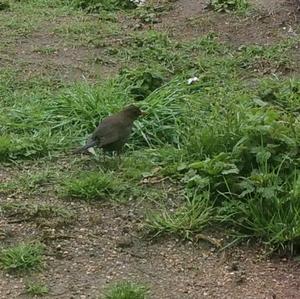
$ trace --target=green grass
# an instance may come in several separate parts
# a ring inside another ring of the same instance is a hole
[[[95,0],[73,0],[72,2],[75,7],[83,9],[89,12],[97,12],[103,10],[111,11],[115,11],[121,9],[129,9],[136,8],[134,1],[128,0],[101,0],[103,1]]]
[[[34,297],[39,296],[44,296],[48,294],[49,293],[49,289],[44,283],[38,282],[30,282],[26,284],[26,293]]]
[[[83,199],[87,201],[94,200],[103,200],[109,198],[117,200],[121,200],[123,196],[126,189],[124,182],[113,175],[113,173],[105,173],[100,171],[98,172],[93,172],[81,173],[80,177],[76,178],[71,178],[65,181],[63,185],[62,192],[63,196],[68,198],[78,198]]]
[[[36,48],[34,51],[34,52],[42,54],[47,55],[55,54],[57,52],[57,48],[51,47],[38,47],[40,48]]]
[[[18,272],[23,271],[36,270],[40,268],[42,263],[43,246],[40,244],[33,244],[27,243],[29,244],[20,244],[9,248],[1,249],[0,254],[0,267],[5,270],[10,271],[16,271]]]
[[[211,0],[210,4],[213,8],[215,10],[219,12],[238,11],[244,11],[249,5],[249,4],[248,0]]]
[[[11,9],[10,8],[9,2],[7,1],[0,1],[0,11],[7,10]]]
[[[11,154],[12,148],[12,144],[10,138],[6,136],[0,136],[0,162],[1,160],[3,161],[7,160],[9,157],[10,152]]]
[[[37,169],[32,169],[28,170],[28,169],[23,172],[19,172],[19,174],[14,176],[12,180],[6,182],[0,183],[0,188],[1,192],[6,192],[6,193],[15,191],[20,192],[24,192],[32,194],[40,194],[50,189],[56,189],[55,186],[57,183],[63,176],[57,169],[56,165],[50,165],[43,168],[37,167]]]
[[[104,296],[104,299],[144,299],[146,298],[147,290],[144,286],[137,284],[129,282],[120,282],[110,287],[106,292]]]
[[[157,213],[151,213],[147,218],[145,225],[145,229],[150,233],[155,235],[164,234],[173,234],[177,235],[186,239],[190,239],[194,235],[203,231],[209,224],[214,218],[214,209],[212,203],[207,199],[201,196],[195,196],[192,198],[187,198],[186,202],[180,207],[175,211],[171,212],[167,210]]]
[[[53,95],[47,87],[42,88],[41,83],[37,81],[34,89],[30,86],[28,92],[7,94],[4,105],[1,109],[1,121],[6,124],[1,130],[3,142],[1,144],[0,152],[2,160],[39,157],[51,154],[69,148],[81,139],[83,141],[87,133],[90,133],[99,120],[110,113],[117,111],[130,102],[138,95],[148,99],[142,103],[149,116],[136,124],[139,126],[137,141],[138,144],[156,145],[166,143],[183,143],[182,137],[186,133],[181,131],[182,127],[186,126],[185,122],[190,120],[187,116],[190,108],[201,109],[209,98],[221,97],[223,93],[228,92],[235,98],[239,96],[246,97],[242,94],[250,91],[246,89],[238,91],[239,82],[237,78],[241,75],[240,62],[231,57],[223,58],[224,48],[223,44],[218,47],[211,37],[206,39],[202,44],[198,41],[190,45],[184,45],[181,50],[193,52],[198,51],[206,58],[194,64],[190,72],[194,71],[199,68],[206,73],[201,76],[201,81],[194,86],[188,87],[185,80],[187,75],[183,73],[166,84],[161,86],[173,70],[178,68],[189,69],[190,61],[184,62],[185,57],[179,59],[178,49],[166,38],[150,32],[150,45],[157,42],[166,52],[161,56],[157,54],[158,49],[149,48],[149,53],[144,52],[144,47],[139,47],[143,53],[136,58],[141,64],[145,63],[138,57],[151,57],[154,66],[166,61],[163,71],[148,70],[144,71],[142,65],[138,71],[125,72],[115,79],[104,83],[99,86],[90,86],[86,84],[77,84],[60,89]],[[3,84],[12,88],[20,88],[23,86],[14,86],[14,74],[7,76],[3,74],[4,80]],[[199,102],[197,97],[203,95],[201,91],[197,94],[197,88],[201,88],[208,94],[207,99]],[[211,48],[214,42],[213,53],[203,53],[202,49],[207,44]],[[178,59],[169,61],[167,57],[174,54]],[[248,65],[252,64],[247,51],[246,55]],[[192,131],[198,127],[189,125],[187,129]],[[278,51],[282,54],[284,49],[280,47]],[[130,53],[139,53],[132,49]],[[146,41],[149,37],[143,37]],[[240,57],[241,53],[235,53]],[[189,101],[183,100],[188,97]],[[219,85],[216,90],[215,85]],[[111,98],[115,99],[112,103]],[[278,57],[274,56],[274,60]]]
[[[65,1],[52,1],[37,0],[33,1],[0,1],[3,2],[9,3],[9,9],[2,10],[0,9],[0,19],[1,25],[0,30],[3,41],[11,41],[16,39],[16,38],[29,36],[33,31],[43,26],[43,21],[48,20],[49,16],[64,13],[66,12],[66,6],[63,2]],[[9,14],[9,18],[8,19],[7,14]],[[51,12],[49,15],[49,10]],[[70,8],[67,9],[70,11]]]
[[[69,43],[74,46],[74,43],[77,47],[82,46],[86,47],[89,46],[96,45],[101,42],[103,42],[103,39],[109,36],[113,36],[118,34],[120,30],[118,25],[114,19],[103,20],[103,18],[95,22],[95,20],[88,16],[74,15],[70,21],[66,23],[61,25],[57,25],[54,31],[58,36],[62,37]]]
[[[6,122],[6,126],[2,128],[3,139],[5,142],[1,143],[1,160],[18,159],[23,158],[42,157],[58,150],[69,148],[81,139],[85,139],[87,133],[92,131],[98,120],[110,113],[119,110],[126,102],[126,94],[122,93],[121,89],[115,88],[115,83],[111,82],[107,82],[105,87],[96,87],[91,89],[88,85],[77,85],[70,89],[61,90],[59,95],[51,94],[49,99],[43,90],[21,96],[11,95],[11,100],[6,106],[2,108],[0,119]],[[109,98],[114,98],[119,99],[112,105]],[[24,101],[27,103],[24,108]]]
[[[219,218],[222,222],[231,224],[240,230],[239,239],[254,237],[261,240],[274,250],[281,250],[286,252],[295,253],[299,250],[300,222],[299,187],[299,172],[295,171],[294,177],[286,178],[282,178],[278,172],[271,172],[265,169],[258,173],[253,174],[249,179],[242,182],[245,189],[238,202],[234,197],[223,203],[225,204],[220,210]]]

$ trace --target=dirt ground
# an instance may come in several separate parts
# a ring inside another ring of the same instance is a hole
[[[285,37],[297,34],[299,29],[299,13],[296,8],[296,1],[282,0],[257,0],[251,1],[252,6],[256,9],[246,17],[237,16],[233,16],[229,14],[217,14],[206,9],[207,1],[190,0],[192,1],[179,0],[176,9],[165,16],[166,21],[163,21],[158,27],[170,32],[175,36],[179,38],[186,38],[197,37],[210,32],[216,32],[224,41],[228,41],[237,46],[248,44],[270,44],[280,40]]]
[[[174,8],[162,16],[157,24],[151,25],[142,24],[141,30],[150,28],[167,32],[176,39],[180,40],[196,38],[211,32],[216,33],[221,40],[228,42],[237,47],[248,44],[271,44],[289,36],[297,36],[299,32],[299,22],[300,14],[297,8],[297,0],[252,0],[252,5],[255,9],[247,16],[237,16],[230,14],[224,14],[216,13],[207,9],[207,2],[203,0],[175,1]],[[79,45],[66,40],[57,32],[57,28],[71,22],[70,16],[61,16],[41,23],[38,30],[25,37],[20,37],[8,42],[6,47],[1,51],[0,66],[14,66],[22,78],[53,76],[59,81],[66,81],[83,80],[94,81],[108,77],[116,73],[121,66],[111,61],[100,64],[95,63],[96,59],[103,56],[104,47],[89,47],[81,44]],[[120,16],[120,21],[122,29],[120,34],[108,39],[107,44],[122,40],[124,32],[128,33],[136,29],[137,20]],[[52,48],[55,50],[47,55],[39,50],[44,47]],[[296,63],[300,53],[294,53]]]
[[[162,238],[158,240],[148,240],[141,237],[140,230],[143,205],[135,203],[121,204],[92,204],[58,201],[53,193],[49,192],[37,197],[25,198],[19,195],[0,195],[1,202],[40,202],[67,206],[77,215],[71,225],[64,226],[31,222],[19,222],[12,218],[0,217],[0,242],[7,245],[26,239],[43,238],[48,241],[44,270],[27,277],[0,272],[0,298],[31,298],[24,293],[24,283],[32,277],[46,283],[51,292],[43,298],[71,299],[98,298],[109,283],[121,280],[130,280],[143,283],[150,287],[150,298],[156,299],[247,298],[261,299],[274,298],[279,299],[300,298],[300,263],[286,258],[267,258],[261,249],[246,246],[227,250],[221,253],[205,242],[194,244],[170,238]],[[216,32],[225,41],[229,41],[235,46],[246,44],[268,44],[276,42],[287,36],[294,36],[300,33],[299,21],[300,17],[296,1],[288,0],[253,0],[256,10],[246,17],[215,13],[206,9],[206,2],[201,0],[180,0],[174,3],[174,8],[162,16],[160,22],[152,26],[156,29],[169,32],[172,36],[181,40],[195,38],[212,31]],[[107,77],[117,72],[119,65],[96,65],[90,60],[102,54],[103,49],[80,46],[73,47],[54,31],[57,25],[69,21],[68,17],[61,17],[52,21],[26,37],[17,38],[1,51],[0,66],[12,66],[20,71],[20,76],[40,76],[51,73],[59,80],[96,80],[100,77]],[[57,49],[51,54],[46,56],[35,50],[43,45]],[[133,30],[134,21],[122,17],[122,26],[124,30]],[[4,180],[12,174],[1,168],[0,180]],[[8,50],[13,44],[15,51]]]
[[[100,205],[81,205],[76,202],[69,204],[78,216],[75,223],[66,228],[41,227],[37,228],[35,223],[10,223],[11,219],[1,219],[1,226],[6,232],[10,242],[16,242],[18,238],[24,241],[24,234],[29,239],[40,236],[47,238],[47,248],[44,271],[33,275],[35,279],[45,282],[52,291],[44,298],[97,298],[106,284],[122,280],[136,281],[148,285],[151,290],[151,299],[168,298],[172,299],[193,298],[299,298],[300,286],[300,267],[299,263],[285,259],[267,259],[261,250],[244,247],[219,253],[212,247],[204,243],[197,245],[188,242],[184,243],[173,238],[163,238],[154,241],[142,239],[139,233],[139,223],[140,207],[130,204],[126,206]],[[0,280],[1,298],[29,298],[24,293],[24,284],[30,277],[26,278],[8,274],[1,273]],[[47,201],[52,203],[56,201],[48,198]]]

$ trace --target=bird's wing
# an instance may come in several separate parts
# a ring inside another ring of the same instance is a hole
[[[115,142],[119,140],[122,133],[123,127],[123,125],[121,121],[113,117],[109,117],[105,119],[104,119],[95,130],[92,136],[92,140],[97,140],[98,146],[101,147]]]

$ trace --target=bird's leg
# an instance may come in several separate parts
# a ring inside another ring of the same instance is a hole
[[[102,148],[102,161],[105,166],[106,161],[106,157],[105,152]]]
[[[121,163],[121,153],[119,150],[117,152],[118,162],[119,167]]]

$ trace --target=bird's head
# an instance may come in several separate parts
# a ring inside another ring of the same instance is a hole
[[[123,111],[124,114],[131,119],[135,120],[136,119],[140,116],[145,115],[145,113],[144,112],[140,110],[140,108],[134,105],[130,105],[126,107],[125,107]]]

